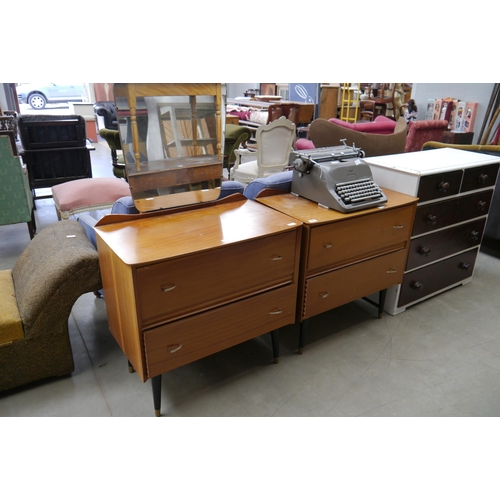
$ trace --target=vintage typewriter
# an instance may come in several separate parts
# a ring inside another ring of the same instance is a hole
[[[316,202],[322,206],[346,213],[381,205],[387,202],[387,197],[373,180],[370,166],[361,158],[365,155],[361,149],[343,144],[343,146],[338,146],[299,151],[295,151],[296,158],[293,162],[292,193]]]

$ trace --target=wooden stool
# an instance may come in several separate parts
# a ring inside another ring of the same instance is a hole
[[[67,182],[53,186],[52,189],[52,194],[57,214],[59,220],[67,219],[73,214],[95,210],[101,210],[112,207],[115,201],[124,196],[130,196],[130,189],[129,185],[125,180],[116,178],[87,178]]]

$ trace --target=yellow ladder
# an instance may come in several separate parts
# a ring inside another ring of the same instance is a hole
[[[359,107],[360,87],[359,83],[355,84],[349,83],[342,83],[341,108],[340,119],[347,122],[351,122],[355,123],[358,119]],[[354,113],[351,112],[354,110]]]

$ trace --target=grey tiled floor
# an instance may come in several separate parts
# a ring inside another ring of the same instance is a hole
[[[273,365],[270,336],[266,335],[163,375],[162,414],[166,416],[331,417],[373,417],[408,416],[483,417],[500,415],[500,339],[499,317],[500,259],[481,251],[472,283],[448,291],[413,307],[396,316],[385,315],[378,320],[373,306],[364,301],[357,301],[310,319],[305,354],[297,355],[298,328],[295,324],[281,330],[281,358],[279,365]],[[109,416],[150,417],[154,415],[150,382],[142,383],[137,375],[128,373],[127,361],[108,330],[104,300],[87,293],[76,302],[70,318],[70,332],[76,367],[73,375],[44,381],[0,394],[0,416]],[[29,241],[26,224],[0,227],[0,269],[10,268]],[[94,176],[112,176],[108,150],[100,143],[92,154]],[[39,228],[56,221],[52,200],[42,200],[36,203]]]

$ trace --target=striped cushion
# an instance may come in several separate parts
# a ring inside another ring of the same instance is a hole
[[[23,327],[19,313],[15,296],[15,292],[11,270],[0,270],[0,277],[0,345],[24,337]]]

